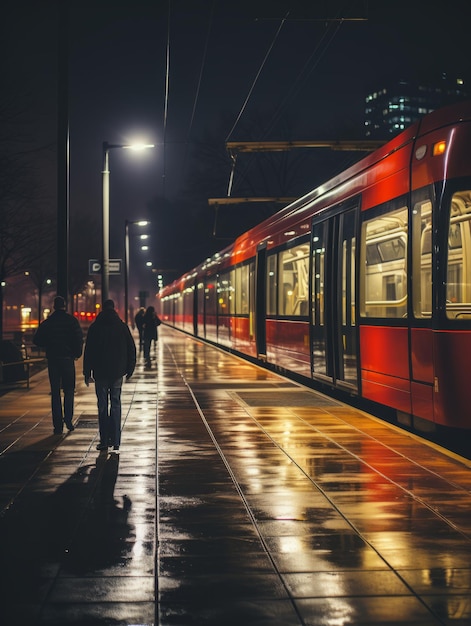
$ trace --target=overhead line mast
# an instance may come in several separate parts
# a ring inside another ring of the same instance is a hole
[[[384,145],[385,141],[375,140],[309,140],[305,141],[272,141],[238,142],[227,142],[226,147],[230,155],[234,153],[245,152],[280,151],[288,151],[295,148],[328,148],[333,150],[356,151],[372,151]]]
[[[280,203],[284,202],[288,203],[293,201],[297,198],[263,197],[253,197],[235,198],[231,196],[232,187],[238,153],[273,152],[289,151],[293,149],[304,148],[325,148],[338,151],[353,151],[370,152],[375,150],[384,145],[385,141],[377,140],[306,140],[304,141],[266,141],[244,142],[227,142],[226,147],[232,162],[232,166],[228,188],[227,197],[223,198],[212,198],[207,200],[209,205],[216,205],[258,202],[275,202]]]

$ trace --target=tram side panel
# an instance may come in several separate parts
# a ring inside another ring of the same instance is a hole
[[[413,144],[409,141],[406,145],[372,167],[368,172],[362,195],[362,220],[360,238],[360,326],[359,330],[360,346],[361,393],[364,398],[411,415],[411,398],[409,360],[409,333],[407,315],[407,284],[408,208],[410,159]]]
[[[278,367],[305,377],[309,379],[311,376],[310,353],[309,334],[309,322],[305,322],[289,320],[282,321],[278,320],[267,320],[266,326],[267,344],[267,360],[272,364]]]
[[[429,118],[424,118],[423,134],[416,143],[412,164],[412,184],[415,189],[430,187],[435,189],[429,230],[422,224],[422,237],[426,242],[414,259],[421,270],[414,273],[412,285],[413,311],[417,324],[428,318],[427,328],[413,328],[411,346],[413,415],[440,425],[456,428],[471,428],[471,417],[468,394],[471,347],[471,332],[469,322],[471,315],[471,167],[469,155],[469,146],[471,142],[471,123],[461,118],[454,124],[436,129],[430,125]],[[419,215],[420,207],[418,202],[413,207],[413,216]]]

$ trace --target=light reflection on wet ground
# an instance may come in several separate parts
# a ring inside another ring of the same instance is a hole
[[[171,409],[163,401],[160,413],[159,447],[160,505],[164,520],[160,553],[161,611],[170,616],[191,584],[200,589],[199,601],[193,598],[187,611],[203,611],[201,598],[210,592],[207,586],[208,559],[216,572],[228,561],[220,556],[229,544],[232,567],[240,571],[256,568],[263,580],[272,580],[273,600],[278,598],[272,578],[274,570],[283,584],[285,606],[287,623],[326,624],[471,624],[470,583],[471,517],[460,514],[471,505],[469,468],[406,434],[369,418],[354,409],[334,403],[303,402],[304,391],[291,406],[278,406],[276,378],[264,371],[266,389],[259,395],[241,378],[238,360],[189,341],[183,349],[173,344],[172,351],[187,383],[192,387],[192,372],[183,367],[191,352],[198,354],[198,375],[193,390],[208,427],[221,449],[214,463],[200,454],[191,464],[184,450],[191,442],[201,450],[209,438],[196,411],[180,412],[177,426]],[[251,541],[243,542],[238,549],[240,561],[233,562],[232,523],[239,529],[247,517],[252,521],[268,559]],[[215,496],[222,488],[217,467],[228,465],[235,487],[243,493],[239,512],[236,499],[230,505],[221,497],[215,511]],[[252,623],[242,607],[250,595],[245,587],[232,581],[234,589],[221,597],[241,617]],[[180,509],[175,519],[167,512],[167,500],[178,494],[180,504],[189,497],[195,506]],[[174,578],[173,564],[184,558],[182,587],[174,586],[167,594],[166,583]],[[204,361],[209,385],[202,384],[201,368]],[[244,365],[246,379],[255,380],[255,375]],[[263,606],[265,590],[260,586],[259,603]],[[174,439],[183,450],[180,458]],[[220,576],[229,576],[223,566]],[[221,371],[228,383],[223,387]],[[202,564],[201,545],[206,556]],[[213,360],[217,358],[217,377]],[[264,406],[270,396],[274,402]]]
[[[153,370],[145,370],[141,361],[133,378],[123,387],[124,429],[120,455],[96,453],[96,403],[93,391],[79,385],[76,396],[77,429],[60,439],[51,436],[48,387],[44,378],[29,391],[4,395],[0,409],[0,502],[3,513],[0,517],[2,567],[0,624],[146,625],[327,625],[408,624],[469,626],[471,622],[471,470],[463,462],[356,410],[300,388],[293,383],[163,327]]]

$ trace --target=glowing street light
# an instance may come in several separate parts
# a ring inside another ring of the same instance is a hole
[[[101,269],[102,281],[102,303],[109,298],[109,173],[109,151],[116,148],[133,150],[134,151],[140,151],[155,147],[154,144],[131,144],[127,145],[119,144],[111,144],[107,142],[103,142],[103,154],[102,189],[103,198],[102,211],[103,236],[102,249],[102,265]]]

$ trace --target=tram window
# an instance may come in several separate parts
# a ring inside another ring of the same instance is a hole
[[[182,328],[185,330],[190,330],[192,326],[193,313],[194,291],[194,286],[184,288],[182,296],[183,306],[183,313]]]
[[[448,236],[448,253],[446,295],[446,305],[447,317],[451,319],[471,319],[471,190],[457,192],[453,195],[451,203]]]
[[[407,245],[408,209],[403,205],[398,209],[391,205],[387,204],[376,217],[364,221],[362,229],[362,255],[365,271],[362,277],[363,285],[362,292],[361,315],[369,317],[392,318],[403,318],[407,313]]]
[[[203,282],[199,282],[197,286],[198,294],[198,300],[197,298],[198,306],[198,315],[200,316],[204,316],[204,284]]]
[[[277,281],[277,263],[278,255],[273,254],[267,257],[267,265],[266,272],[267,270],[266,287],[266,309],[267,315],[276,315],[277,313],[276,307]]]
[[[181,293],[178,293],[177,296],[175,303],[175,309],[176,319],[179,320],[180,324],[182,323],[183,317],[183,297]]]
[[[206,315],[215,316],[216,314],[216,300],[215,277],[207,280],[205,288]]]
[[[236,268],[235,273],[235,309],[232,311],[238,314],[247,315],[249,312],[249,264]]]
[[[342,327],[355,326],[355,306],[355,261],[356,255],[355,250],[356,246],[355,231],[355,210],[350,210],[344,216],[342,222],[342,253],[341,255],[342,263]]]
[[[415,318],[430,318],[432,314],[432,202],[428,199],[424,199],[414,204],[412,215],[412,290],[414,314]]]
[[[304,316],[309,314],[308,301],[309,253],[309,244],[305,243],[281,252],[279,256],[279,261],[278,302],[278,313],[281,315],[296,316]]]
[[[223,315],[231,314],[232,310],[232,293],[231,276],[229,272],[221,274],[218,281],[217,286],[218,314]]]

